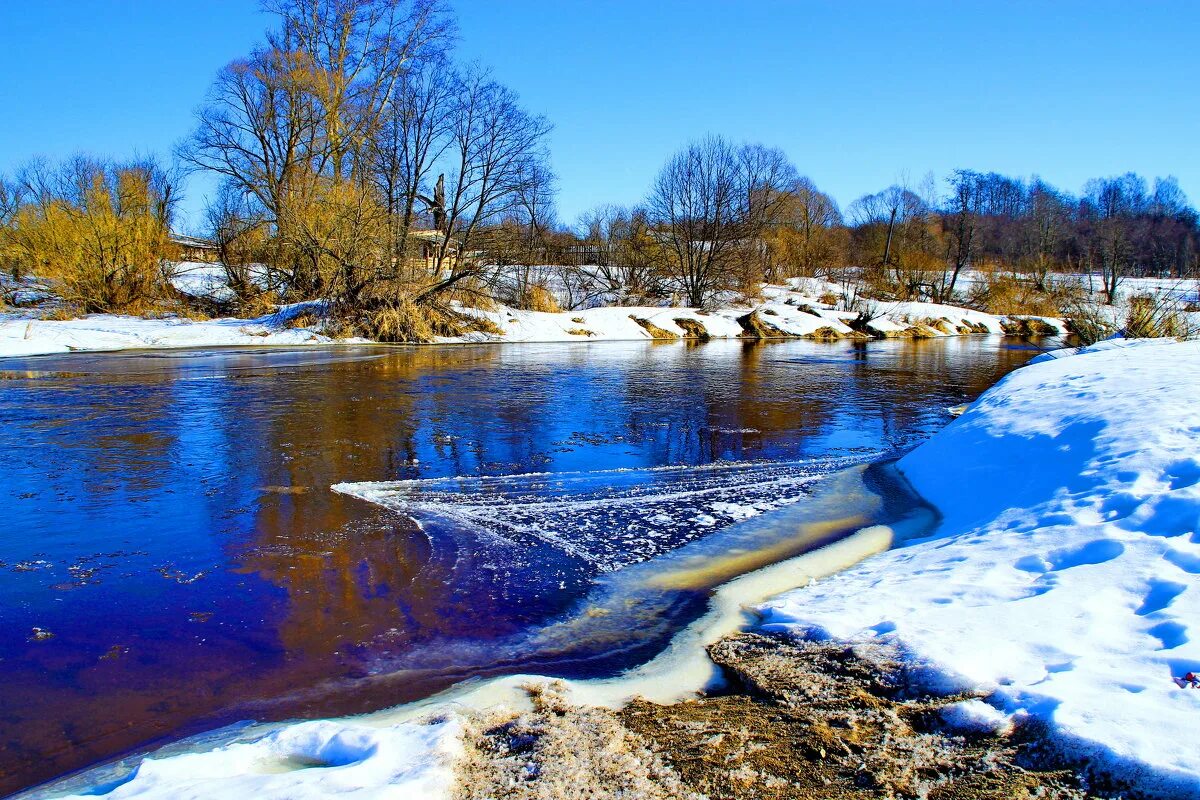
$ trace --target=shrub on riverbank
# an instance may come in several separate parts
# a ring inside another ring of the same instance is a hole
[[[152,161],[119,163],[76,157],[55,168],[39,161],[27,167],[20,178],[24,191],[8,224],[0,227],[0,244],[7,269],[15,278],[33,274],[49,282],[64,303],[85,312],[114,311],[144,315],[174,297],[163,268],[163,259],[170,249],[170,214],[173,203],[172,185],[164,169]]]

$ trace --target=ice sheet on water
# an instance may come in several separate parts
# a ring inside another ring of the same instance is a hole
[[[333,489],[403,513],[423,524],[448,524],[484,532],[515,542],[527,541],[532,537],[592,563],[599,571],[609,571],[653,557],[741,520],[796,502],[805,495],[807,485],[824,475],[871,457],[779,462],[721,462],[700,466],[682,466],[573,472],[437,478],[386,482],[336,484]]]

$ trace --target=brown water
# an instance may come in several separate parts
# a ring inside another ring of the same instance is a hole
[[[910,448],[950,421],[943,409],[971,399],[1037,351],[994,336],[914,342],[625,343],[441,347],[170,351],[0,360],[0,791],[12,791],[134,749],[234,721],[352,713],[426,696],[464,677],[531,669],[574,676],[606,674],[645,660],[703,608],[703,597],[680,597],[666,627],[629,631],[621,643],[581,644],[570,653],[514,651],[512,642],[570,612],[598,579],[783,503],[801,502],[813,477]],[[404,504],[385,507],[330,489],[333,484],[406,480]],[[377,680],[402,669],[406,680]]]

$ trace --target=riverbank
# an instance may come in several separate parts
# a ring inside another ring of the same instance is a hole
[[[435,344],[507,342],[569,342],[752,338],[806,338],[822,340],[881,338],[929,338],[976,333],[1053,335],[1067,332],[1063,320],[1048,317],[1000,316],[954,306],[912,302],[877,303],[864,313],[840,310],[812,295],[829,286],[795,281],[786,286],[764,286],[759,302],[732,302],[712,310],[668,307],[601,307],[577,311],[545,312],[518,310],[499,305],[489,310],[459,308],[460,313],[481,319],[486,330],[436,339]],[[363,339],[340,339],[325,331],[320,302],[285,305],[272,314],[250,319],[236,318],[197,320],[176,317],[153,319],[99,313],[75,319],[45,319],[25,312],[0,314],[0,357],[27,356],[82,351],[233,346],[291,346],[366,343]]]

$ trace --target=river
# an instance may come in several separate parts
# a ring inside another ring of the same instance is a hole
[[[583,678],[613,673],[653,657],[669,635],[704,611],[704,592],[670,594],[652,623],[549,646],[531,631],[555,630],[604,579],[778,506],[803,502],[814,481],[846,467],[901,454],[949,422],[946,408],[970,400],[1038,352],[1026,342],[972,335],[924,341],[533,344],[427,347],[238,348],[87,354],[0,360],[0,776],[0,792],[8,792],[139,749],[239,720],[323,716],[372,710],[430,695],[461,679],[529,670]]]

